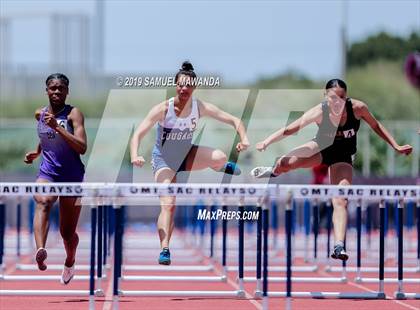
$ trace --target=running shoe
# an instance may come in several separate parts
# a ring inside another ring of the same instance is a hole
[[[275,177],[277,176],[273,174],[273,167],[267,167],[262,166],[258,167],[255,167],[255,168],[251,170],[250,175],[255,178],[268,178]]]
[[[169,248],[165,247],[166,248],[163,248],[159,256],[158,262],[162,265],[169,265],[171,264],[170,253]]]
[[[333,253],[331,255],[332,258],[335,259],[339,259],[343,261],[347,261],[349,257],[344,248],[340,245],[336,245],[334,248]]]
[[[45,271],[47,268],[47,264],[46,266],[45,261],[47,258],[47,252],[45,248],[42,247],[37,250],[35,259],[36,259],[37,264],[40,271]]]
[[[236,163],[232,162],[226,162],[224,166],[218,171],[221,172],[232,175],[240,175],[241,173],[241,171],[239,167]]]
[[[75,263],[72,263],[74,264],[70,267],[67,267],[65,264],[64,266],[61,277],[61,281],[60,279],[61,284],[66,285],[71,281],[74,276],[75,272]]]

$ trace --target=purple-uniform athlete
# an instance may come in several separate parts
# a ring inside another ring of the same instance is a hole
[[[84,125],[84,117],[80,110],[65,103],[69,90],[69,80],[65,75],[57,73],[49,76],[46,81],[46,89],[50,105],[36,110],[35,117],[38,121],[37,130],[40,141],[36,150],[25,154],[25,163],[30,164],[42,153],[42,159],[36,183],[60,182],[83,182],[84,166],[79,155],[86,153],[87,141]],[[60,207],[60,230],[66,253],[66,258],[61,279],[61,284],[68,284],[74,276],[75,255],[79,239],[76,230],[81,208],[78,197],[59,197]],[[45,262],[47,254],[45,247],[49,226],[49,215],[51,207],[58,197],[54,196],[34,196],[36,207],[34,218],[34,232],[37,249],[36,260],[39,270],[47,270]]]

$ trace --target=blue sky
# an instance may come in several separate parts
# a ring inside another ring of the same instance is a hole
[[[293,69],[315,78],[328,78],[340,73],[340,29],[343,19],[342,1],[136,1],[106,1],[105,71],[111,74],[138,73],[173,74],[183,60],[190,59],[200,74],[220,74],[224,80],[234,82],[247,82],[263,76],[270,76]],[[415,0],[401,1],[347,1],[347,28],[350,41],[356,41],[382,30],[395,34],[405,35],[414,30],[420,31],[420,1]],[[42,17],[29,20],[25,18],[13,25],[12,39],[13,63],[42,65],[49,62],[49,25]],[[0,6],[2,16],[39,12],[80,12],[92,16],[94,12],[94,1],[20,1],[2,0]]]

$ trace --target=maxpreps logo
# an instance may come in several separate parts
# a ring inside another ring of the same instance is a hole
[[[242,219],[243,220],[258,220],[259,216],[259,212],[255,211],[243,211],[245,212],[237,211],[224,211],[220,209],[214,211],[210,211],[206,209],[200,209],[197,215],[197,220],[238,220]]]

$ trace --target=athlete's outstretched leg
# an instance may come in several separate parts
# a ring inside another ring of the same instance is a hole
[[[344,260],[348,260],[348,256],[344,248],[344,242],[346,234],[347,222],[348,215],[347,212],[347,199],[343,198],[333,198],[332,201],[334,210],[333,215],[334,232],[335,240],[335,244],[334,251],[332,257]],[[331,165],[329,169],[330,177],[330,183],[337,185],[350,185],[352,182],[352,172],[353,168],[349,163],[342,162]]]
[[[302,168],[309,168],[318,165],[322,162],[322,157],[319,151],[319,148],[317,143],[313,141],[310,141],[294,149],[287,154],[279,158],[276,162],[273,167],[257,167],[252,170],[251,175],[258,178],[271,177],[275,177],[281,174],[295,169]]]

